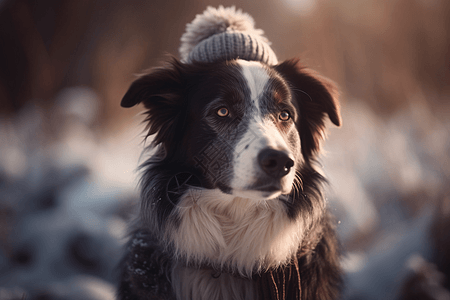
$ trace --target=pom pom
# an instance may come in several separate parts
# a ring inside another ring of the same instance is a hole
[[[193,21],[186,26],[186,31],[181,38],[181,45],[179,50],[182,61],[186,61],[192,49],[202,41],[216,34],[224,32],[240,32],[247,33],[251,35],[259,36],[262,40],[269,44],[268,40],[262,35],[264,34],[263,30],[254,28],[254,20],[249,14],[243,13],[241,9],[236,10],[234,6],[226,8],[219,6],[219,8],[208,7],[202,14],[197,15]]]

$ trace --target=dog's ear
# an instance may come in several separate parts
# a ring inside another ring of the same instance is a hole
[[[184,110],[183,91],[181,63],[174,59],[167,66],[153,69],[149,73],[142,76],[133,82],[121,101],[121,106],[126,108],[134,106],[142,102],[148,110],[146,119],[148,130],[148,136],[156,134],[153,141],[154,145],[162,144],[166,150],[170,149],[171,145],[176,139],[176,128],[179,124]]]
[[[300,133],[302,150],[303,155],[308,158],[317,153],[320,149],[320,141],[324,136],[326,114],[334,125],[341,126],[340,108],[338,100],[338,90],[335,84],[330,80],[317,74],[317,73],[300,65],[299,59],[287,60],[274,68],[288,81],[292,91],[295,103],[298,107],[300,117],[297,126]]]

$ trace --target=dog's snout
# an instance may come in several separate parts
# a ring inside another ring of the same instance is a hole
[[[271,177],[280,178],[288,174],[290,170],[290,168],[294,166],[294,162],[285,151],[276,150],[271,148],[266,148],[259,153],[258,157],[258,161],[260,166],[264,171],[266,173]]]

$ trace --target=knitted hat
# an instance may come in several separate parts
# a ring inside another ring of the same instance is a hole
[[[186,31],[181,38],[180,54],[183,62],[188,63],[195,61],[206,62],[213,62],[222,60],[241,59],[252,61],[260,61],[270,65],[274,65],[278,63],[277,57],[270,47],[270,43],[267,38],[263,36],[264,32],[260,29],[254,29],[254,20],[250,15],[232,7],[226,8],[220,5],[217,9],[209,7],[201,14],[196,16],[194,20],[186,26]]]

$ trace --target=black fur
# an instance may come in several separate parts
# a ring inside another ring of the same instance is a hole
[[[148,135],[155,135],[152,147],[156,147],[156,155],[142,165],[140,216],[134,227],[121,267],[122,277],[118,293],[118,299],[175,299],[171,286],[169,276],[174,257],[171,248],[164,243],[164,231],[167,226],[177,226],[178,219],[169,217],[178,200],[176,196],[169,196],[172,188],[170,180],[179,174],[191,174],[202,188],[219,188],[225,193],[229,192],[228,175],[223,166],[232,163],[227,155],[227,147],[232,147],[233,138],[242,134],[234,125],[246,122],[238,115],[225,123],[218,124],[212,129],[204,124],[208,117],[207,109],[216,98],[226,99],[237,111],[245,109],[239,101],[247,92],[234,62],[184,64],[174,59],[167,66],[155,69],[134,82],[122,100],[121,106],[130,107],[142,102],[147,109]],[[336,88],[330,81],[301,66],[297,60],[290,60],[270,69],[290,88],[279,97],[289,95],[298,115],[296,119],[296,130],[300,137],[303,161],[296,171],[301,183],[294,188],[291,194],[279,197],[284,201],[288,218],[293,220],[306,215],[311,217],[305,240],[299,249],[297,258],[299,284],[282,285],[286,292],[275,296],[281,299],[287,299],[294,294],[300,299],[334,299],[338,297],[341,280],[338,257],[338,249],[332,221],[325,209],[325,205],[321,190],[325,180],[313,167],[320,148],[320,141],[324,133],[326,115],[338,127],[341,123]],[[268,281],[274,278],[292,278],[292,264],[282,268],[254,274],[254,279],[263,289]],[[201,166],[198,161],[199,156],[220,155],[222,160],[212,159],[210,163],[203,158]],[[216,141],[214,149],[209,149],[212,140]],[[265,298],[275,297],[263,292]]]
[[[143,230],[134,231],[127,245],[127,254],[123,259],[121,263],[122,270],[121,281],[118,291],[118,298],[125,300],[152,299],[164,300],[175,299],[172,290],[168,276],[171,266],[171,257],[159,247],[158,243],[151,234]]]

